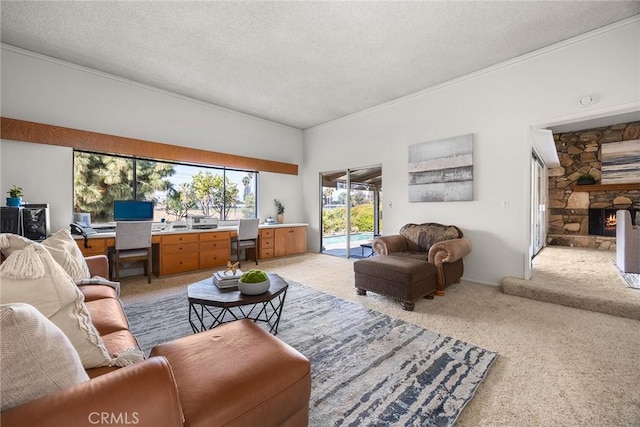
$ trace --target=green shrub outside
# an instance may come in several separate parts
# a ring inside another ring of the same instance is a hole
[[[374,227],[373,204],[364,204],[355,206],[351,210],[351,232],[373,232]],[[344,234],[346,230],[346,207],[338,207],[340,208],[324,209],[322,216],[324,234]]]

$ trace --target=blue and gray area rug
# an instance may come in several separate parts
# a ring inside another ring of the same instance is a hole
[[[621,271],[617,264],[615,259],[611,260],[620,276],[627,285],[629,287],[635,289],[640,290],[640,274],[636,273],[629,273]]]
[[[308,357],[312,366],[312,393],[310,407],[310,426],[452,426],[466,404],[472,399],[476,390],[497,357],[496,353],[478,347],[366,309],[358,305],[293,282],[288,280],[290,284],[277,336]],[[132,332],[136,335],[143,349],[148,353],[154,345],[192,333],[188,320],[186,293],[125,306]]]

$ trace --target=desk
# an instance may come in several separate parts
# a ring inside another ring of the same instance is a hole
[[[231,259],[231,238],[237,235],[237,226],[225,226],[214,229],[198,230],[188,229],[152,232],[152,273],[157,276],[179,273],[223,266]],[[259,225],[261,245],[264,236],[274,235],[282,238],[268,238],[264,240],[265,245],[269,245],[269,250],[261,248],[258,255],[259,259],[270,258],[274,256],[285,256],[306,252],[306,230],[307,224],[279,224],[275,225]],[[115,232],[91,234],[87,239],[88,248],[84,248],[84,238],[80,236],[74,236],[84,256],[101,255],[108,255],[115,246]]]

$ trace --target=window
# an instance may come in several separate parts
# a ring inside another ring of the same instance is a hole
[[[153,201],[155,206],[154,221],[159,221],[164,218],[168,221],[184,219],[188,215],[208,215],[224,220],[233,220],[245,218],[257,218],[257,172],[181,164],[79,151],[74,151],[74,212],[90,212],[94,225],[113,221],[113,205],[115,200],[144,200]]]

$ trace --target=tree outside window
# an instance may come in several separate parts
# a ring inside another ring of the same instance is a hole
[[[74,208],[76,212],[87,212],[91,214],[93,223],[113,222],[113,200],[154,200],[155,210],[154,221],[159,221],[163,218],[169,221],[184,219],[188,215],[208,215],[223,219],[256,218],[256,192],[257,172],[232,170],[155,161],[146,159],[138,159],[94,153],[74,152]]]

